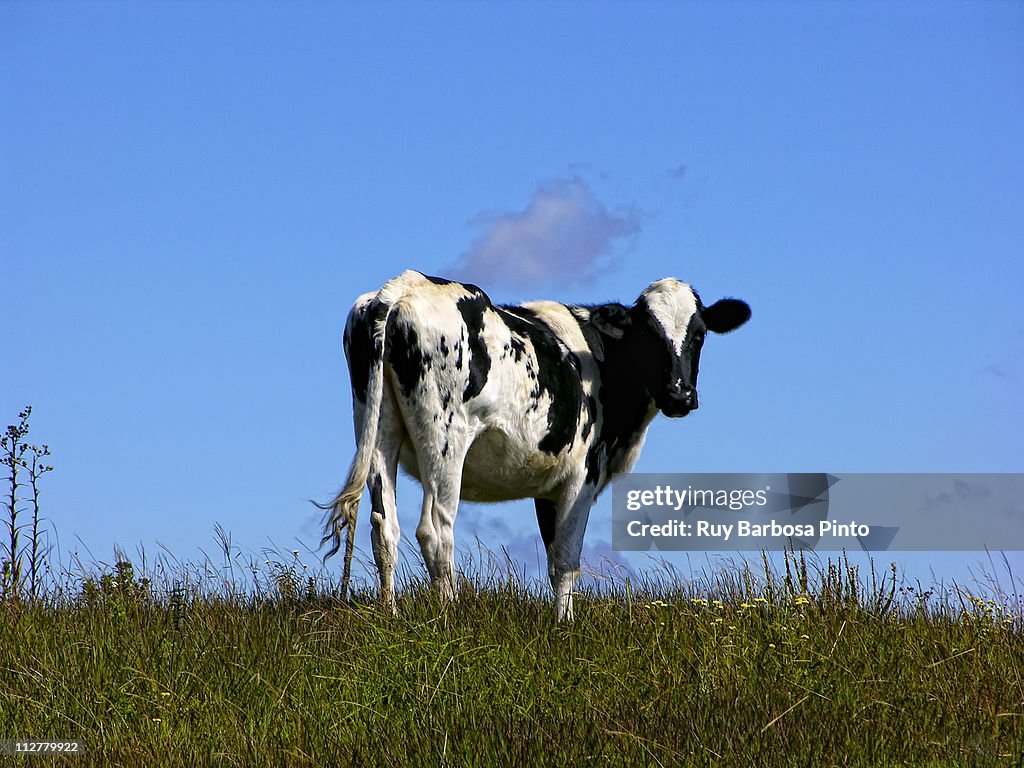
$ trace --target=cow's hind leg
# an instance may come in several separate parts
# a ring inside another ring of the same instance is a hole
[[[454,524],[457,512],[461,486],[462,463],[464,451],[447,450],[442,455],[446,460],[437,463],[436,470],[423,479],[424,494],[420,520],[416,533],[428,572],[434,585],[439,589],[442,599],[447,602],[453,600],[457,591],[454,563]]]
[[[380,418],[379,439],[371,461],[371,468],[367,483],[370,494],[371,510],[371,545],[380,580],[380,598],[385,608],[395,612],[395,589],[394,578],[397,562],[400,537],[400,527],[397,513],[396,492],[398,458],[405,431],[397,404],[389,387],[385,387]]]
[[[439,494],[425,490],[420,520],[416,534],[432,584],[438,589],[443,601],[449,602],[454,599],[456,592],[456,584],[454,566],[454,535],[453,530],[457,499],[457,494],[453,503],[450,493],[443,492]]]

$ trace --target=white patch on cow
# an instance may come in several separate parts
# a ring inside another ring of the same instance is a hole
[[[544,300],[524,302],[521,306],[534,312],[538,318],[551,327],[561,342],[572,352],[580,353],[588,350],[587,342],[580,328],[577,320],[569,308],[565,305],[557,302]]]
[[[390,280],[375,294],[377,298],[387,305],[392,305],[399,300],[407,296],[417,296],[422,298],[426,301],[440,302],[446,300],[454,302],[461,298],[473,295],[461,283],[451,282],[444,284],[435,283],[419,272],[412,270],[406,270],[399,276]]]
[[[672,278],[665,278],[651,284],[641,295],[649,307],[651,314],[663,329],[667,338],[672,342],[677,351],[684,340],[691,319],[698,311],[696,296],[689,285]]]
[[[547,324],[554,332],[562,344],[570,351],[577,355],[580,362],[584,381],[584,397],[591,393],[592,386],[598,375],[598,370],[585,337],[579,324],[585,320],[577,314],[577,309],[552,301],[533,301],[523,303],[522,306],[535,312],[538,318]]]

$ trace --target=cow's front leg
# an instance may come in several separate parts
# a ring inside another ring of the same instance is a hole
[[[555,617],[558,622],[573,620],[573,589],[580,570],[580,561],[585,531],[594,494],[585,488],[569,501],[561,504],[541,499],[535,500],[538,518],[547,551],[549,576],[555,596]]]

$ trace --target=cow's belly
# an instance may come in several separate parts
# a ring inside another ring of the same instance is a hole
[[[567,467],[573,460],[564,453],[557,457],[509,439],[504,432],[490,428],[479,435],[470,448],[463,467],[461,494],[462,499],[479,502],[497,502],[550,495],[564,481]],[[400,459],[403,469],[422,483],[420,470],[412,445],[406,441],[401,448]]]
[[[563,453],[561,462],[557,457],[530,446],[517,445],[501,431],[492,429],[482,433],[471,446],[463,468],[462,498],[474,501],[502,501],[544,495],[550,492],[564,480],[566,461]]]

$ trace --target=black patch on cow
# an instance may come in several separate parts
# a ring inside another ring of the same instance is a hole
[[[375,298],[369,305],[354,314],[345,339],[351,384],[356,397],[362,402],[366,402],[370,370],[373,358],[381,352],[379,346],[374,344],[373,329],[377,320],[383,317],[387,310],[386,306]]]
[[[554,540],[556,528],[556,507],[553,501],[547,499],[535,498],[535,503],[536,513],[542,539],[546,549],[549,549]]]
[[[587,395],[585,402],[587,413],[586,419],[582,433],[583,440],[588,440],[592,429],[597,420],[597,416],[598,408],[596,399],[591,395]]]
[[[604,468],[606,477],[636,443],[644,430],[652,401],[643,387],[635,387],[626,374],[618,381],[607,381],[608,371],[602,371],[605,377],[598,391],[598,398],[603,418],[598,436],[587,455],[587,483],[598,483]]]
[[[602,449],[605,445],[599,438],[589,449],[586,457],[585,464],[587,470],[586,477],[586,483],[597,486],[601,478],[602,464]]]
[[[547,420],[548,432],[538,445],[539,450],[555,455],[572,443],[579,422],[583,391],[580,363],[576,355],[565,349],[552,329],[531,310],[520,306],[503,306],[497,308],[510,329],[522,339],[528,340],[533,347],[537,358],[536,383],[535,393],[547,392],[550,399]]]
[[[602,333],[585,321],[580,325],[600,372],[600,381],[595,409],[600,411],[600,430],[588,452],[586,463],[588,483],[597,484],[603,474],[607,477],[635,444],[645,428],[653,402],[647,387],[648,380],[665,374],[660,370],[670,358],[670,351],[657,345],[667,343],[648,322],[641,322],[648,310],[639,303],[631,311],[634,315],[633,322],[627,325],[621,339]]]
[[[425,279],[434,284],[440,286],[459,285],[467,291],[474,294],[479,294],[483,295],[483,291],[477,286],[471,283],[459,283],[456,281],[440,277],[427,275],[422,275]]]
[[[425,361],[415,328],[400,321],[393,313],[389,318],[386,336],[387,340],[386,356],[395,373],[403,393],[406,397],[410,396],[424,376],[425,370]]]
[[[523,355],[525,354],[526,348],[525,342],[520,338],[513,336],[510,340],[510,347],[516,362],[521,362]]]
[[[471,296],[461,298],[456,302],[456,306],[462,317],[468,332],[469,360],[469,372],[467,384],[463,396],[464,403],[480,394],[486,382],[491,363],[490,357],[482,334],[485,310],[490,306],[490,302],[482,292],[478,292]]]
[[[379,474],[374,476],[370,486],[370,491],[371,511],[377,513],[383,518],[385,514],[382,492],[382,479]]]

